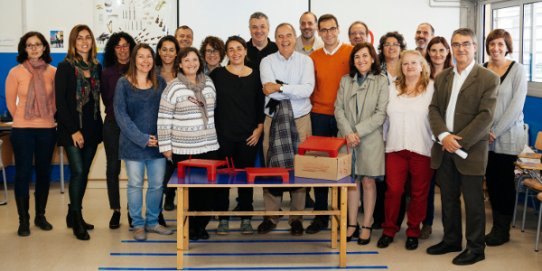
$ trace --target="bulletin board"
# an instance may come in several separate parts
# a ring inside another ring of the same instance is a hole
[[[94,32],[99,48],[102,49],[112,33],[122,31],[126,32],[133,36],[137,43],[147,43],[154,47],[162,36],[171,34],[175,31],[177,22],[177,0],[95,0],[94,11]]]

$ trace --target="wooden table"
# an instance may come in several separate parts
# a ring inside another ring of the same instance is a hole
[[[346,248],[347,210],[347,191],[348,187],[356,187],[351,177],[347,177],[337,181],[332,181],[294,177],[291,171],[289,182],[284,183],[281,178],[274,178],[256,179],[254,183],[247,183],[245,172],[238,172],[235,174],[218,174],[215,181],[208,181],[206,170],[195,168],[191,168],[183,179],[178,179],[174,173],[167,186],[177,188],[177,269],[183,269],[184,263],[183,258],[184,254],[189,248],[189,216],[221,216],[244,215],[260,216],[283,215],[329,215],[332,217],[331,224],[330,247],[335,250],[339,244],[339,267],[346,267]],[[312,210],[300,211],[291,211],[287,210],[279,211],[207,211],[203,212],[189,211],[189,202],[188,193],[190,188],[254,188],[258,187],[265,188],[291,188],[314,187],[327,187],[331,189],[331,206],[330,210],[326,210],[316,211]],[[340,189],[340,198],[338,201],[339,193]]]

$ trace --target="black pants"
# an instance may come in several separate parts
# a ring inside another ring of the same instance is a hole
[[[488,157],[488,162],[486,170],[486,183],[490,201],[493,212],[496,212],[502,215],[512,216],[515,202],[515,194],[516,190],[515,183],[515,175],[514,171],[515,167],[514,163],[518,157],[514,155],[501,154],[490,151]]]
[[[70,202],[70,210],[76,211],[82,209],[82,203],[88,181],[88,173],[98,146],[94,144],[85,143],[83,149],[73,146],[66,146],[65,149],[69,160],[70,172],[69,192]]]
[[[253,167],[255,163],[257,150],[257,146],[248,146],[245,141],[233,141],[222,138],[219,140],[220,148],[219,153],[220,159],[224,159],[227,157],[232,158],[235,166],[235,168],[240,168]],[[238,188],[238,202],[239,210],[244,211],[253,211],[253,188]],[[229,207],[229,189],[219,189],[215,203],[214,209],[218,211],[226,211]],[[224,217],[220,217],[220,219],[230,219],[226,216]],[[250,220],[251,216],[246,216],[242,218],[249,218]]]
[[[189,191],[189,211],[212,211],[214,204],[214,200],[219,189],[215,188],[190,188]],[[175,165],[179,162],[190,158],[197,159],[217,159],[217,152],[215,151],[205,153],[196,155],[179,155],[173,154],[173,161]],[[190,229],[199,230],[205,229],[210,220],[211,216],[190,216],[189,219],[189,225]],[[181,195],[177,195],[180,197]]]
[[[436,170],[437,177],[436,181],[440,186],[441,190],[442,220],[444,231],[443,242],[448,245],[455,246],[461,246],[462,242],[462,228],[461,205],[460,196],[463,194],[466,216],[466,230],[467,248],[473,252],[479,254],[483,253],[485,248],[485,210],[483,192],[483,176],[478,176],[464,175],[459,172],[452,158],[452,154],[445,152],[443,156],[441,166]]]
[[[103,141],[106,154],[106,167],[107,189],[110,208],[115,210],[120,209],[119,177],[121,169],[121,162],[119,158],[119,142],[120,130],[114,118],[106,117],[104,122],[103,131]]]

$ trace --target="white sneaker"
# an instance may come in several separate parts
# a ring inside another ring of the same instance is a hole
[[[169,235],[173,234],[173,230],[170,229],[159,224],[154,225],[156,226],[150,227],[146,227],[145,229],[147,232],[160,234],[161,235]]]

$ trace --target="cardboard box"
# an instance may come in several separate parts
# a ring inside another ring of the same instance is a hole
[[[351,174],[352,166],[352,153],[340,153],[336,158],[328,157],[326,153],[316,152],[306,152],[305,155],[295,155],[294,168],[294,173],[296,177],[331,180],[337,181]]]

